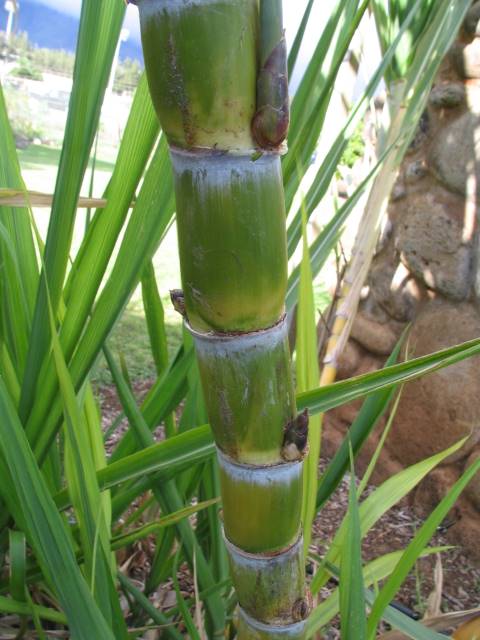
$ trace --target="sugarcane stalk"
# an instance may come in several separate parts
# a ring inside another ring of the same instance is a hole
[[[303,640],[310,607],[306,596],[301,521],[303,456],[307,438],[308,417],[296,413],[284,304],[287,281],[287,261],[284,199],[280,157],[288,125],[288,100],[285,44],[280,0],[134,0],[139,7],[146,70],[153,102],[170,147],[175,186],[179,248],[183,294],[173,293],[174,301],[194,339],[207,410],[217,446],[222,493],[224,534],[232,576],[240,607],[238,637],[242,640],[288,638]]]

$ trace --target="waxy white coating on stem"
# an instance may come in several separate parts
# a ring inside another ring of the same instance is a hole
[[[200,193],[204,185],[210,189],[214,187],[230,186],[233,180],[239,181],[244,180],[257,183],[261,185],[267,177],[270,181],[276,177],[280,185],[282,181],[280,158],[279,154],[265,153],[253,160],[255,151],[238,153],[220,153],[209,150],[197,150],[193,152],[170,147],[170,153],[175,175],[179,177],[186,172],[194,173],[196,180],[196,186]]]
[[[274,636],[285,638],[292,638],[296,639],[302,636],[306,627],[306,620],[300,621],[300,622],[282,626],[268,625],[260,622],[254,619],[250,616],[239,606],[240,615],[248,626],[259,632],[268,634]]]
[[[217,455],[220,466],[229,478],[235,482],[259,486],[270,486],[281,485],[290,486],[293,481],[299,478],[302,472],[303,465],[303,461],[287,462],[273,465],[263,466],[256,466],[238,463],[233,461],[217,448]]]
[[[200,5],[204,5],[217,4],[221,3],[225,4],[226,0],[128,0],[129,4],[134,4],[138,6],[142,5],[142,10],[145,14],[158,12],[158,9],[161,8],[169,12],[174,12],[172,11],[180,12],[185,10],[189,10]]]
[[[234,334],[210,332],[204,333],[194,330],[186,320],[184,324],[195,340],[196,347],[206,353],[208,352],[213,353],[217,356],[240,352],[253,348],[257,350],[271,350],[282,343],[288,335],[288,328],[286,316],[283,316],[279,322],[272,326],[262,330]]]
[[[303,547],[303,536],[301,533],[296,541],[284,549],[274,554],[250,553],[241,549],[235,545],[228,539],[223,529],[223,535],[225,544],[230,555],[237,565],[243,565],[247,567],[258,568],[263,566],[270,567],[287,563],[302,553]]]

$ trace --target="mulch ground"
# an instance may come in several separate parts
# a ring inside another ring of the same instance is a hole
[[[467,555],[459,546],[441,553],[441,571],[443,578],[440,585],[435,579],[435,568],[438,556],[434,555],[419,559],[416,566],[407,579],[396,596],[396,602],[400,603],[419,618],[423,617],[428,607],[430,595],[437,589],[441,589],[441,609],[443,613],[470,609],[480,606],[480,567],[474,565]],[[404,501],[386,513],[370,531],[363,541],[362,556],[364,563],[390,552],[405,549],[423,523],[423,519],[417,517],[410,506]],[[348,504],[349,481],[346,477],[329,502],[324,507],[314,523],[314,545],[320,555],[324,555],[346,512]],[[430,542],[430,547],[452,546],[452,542],[447,540],[444,530],[441,526]],[[336,640],[340,638],[337,623],[325,632],[324,640]],[[321,595],[326,596],[337,584],[333,581],[324,588]],[[373,492],[376,488],[372,486],[367,488],[364,497]],[[329,462],[322,459],[320,467],[324,469]]]

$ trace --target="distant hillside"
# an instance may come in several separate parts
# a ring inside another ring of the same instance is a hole
[[[29,0],[21,0],[18,25],[18,31],[26,31],[30,41],[39,47],[53,49],[63,49],[74,53],[75,49],[78,27],[78,20],[73,17]],[[121,59],[131,58],[143,63],[141,48],[135,43],[128,41],[122,44],[120,55]],[[0,30],[5,28],[7,14],[1,9],[0,16]],[[0,9],[4,1],[0,0]]]

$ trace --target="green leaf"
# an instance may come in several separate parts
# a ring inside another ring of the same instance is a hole
[[[27,616],[31,614],[31,606],[27,603],[10,598],[0,596],[0,612],[7,614],[11,614],[23,616]],[[58,624],[67,625],[67,620],[64,614],[51,608],[43,607],[45,606],[34,605],[35,613],[41,618]]]
[[[139,447],[147,447],[154,442],[150,429],[136,403],[132,393],[125,382],[119,369],[109,351],[105,348],[105,354],[125,412],[133,429],[132,433],[136,439]],[[195,561],[198,572],[199,580],[202,589],[206,589],[214,584],[213,576],[211,570],[199,545],[194,532],[189,522],[185,520],[181,520],[176,523],[177,536],[181,541],[188,559],[190,567],[193,568]],[[155,482],[152,488],[153,493],[161,508],[166,512],[172,513],[178,511],[184,506],[177,488],[173,480],[165,483]],[[205,604],[214,628],[221,629],[224,625],[224,614],[221,600],[217,594],[207,598]]]
[[[69,365],[70,374],[76,391],[80,388],[94,363],[106,338],[113,327],[136,285],[139,281],[144,268],[152,256],[173,214],[173,199],[170,168],[165,140],[162,137],[145,176],[138,198],[131,214],[115,263],[94,307],[88,324],[77,345],[75,353]],[[58,428],[61,414],[61,405],[57,397],[55,379],[48,376],[42,394],[37,398],[26,428],[39,459],[43,458]]]
[[[26,549],[25,536],[22,531],[9,530],[9,549],[10,571],[10,593],[14,599],[20,602],[25,602],[26,584]]]
[[[98,485],[95,462],[92,452],[96,450],[95,444],[88,436],[94,434],[89,430],[81,411],[63,355],[54,323],[52,307],[49,307],[52,336],[52,347],[64,409],[65,443],[65,473],[68,485],[79,527],[87,578],[89,579],[92,593],[105,617],[110,624],[117,638],[128,638],[127,630],[120,608],[113,579],[116,569],[113,557],[110,556],[110,503],[102,498]],[[96,442],[102,444],[101,436]]]
[[[297,391],[301,392],[313,387],[319,383],[320,376],[318,360],[318,351],[312,276],[306,226],[306,212],[303,211],[303,252],[301,265],[299,302],[297,312],[297,343],[296,373]],[[302,520],[304,531],[304,541],[305,551],[309,548],[311,536],[311,530],[316,511],[315,499],[317,490],[318,470],[318,463],[320,455],[321,427],[321,416],[313,416],[309,418],[308,433],[308,452],[304,462]]]
[[[366,439],[388,407],[395,392],[395,387],[379,390],[365,400],[340,447],[321,478],[316,500],[318,511],[332,494],[340,483],[348,467],[349,461],[349,449],[351,445],[354,455],[358,453]],[[403,340],[401,338],[386,363],[386,367],[396,363]]]
[[[288,76],[291,78],[297,59],[300,48],[308,22],[309,17],[313,6],[314,0],[308,0],[308,3],[306,7],[303,15],[302,20],[299,26],[293,43],[290,49],[288,56]]]
[[[346,533],[342,556],[340,576],[340,613],[341,635],[344,640],[366,640],[366,618],[361,550],[361,535],[360,520],[353,462],[353,452],[350,448],[350,456],[351,464],[349,501],[346,519]]]
[[[307,408],[313,413],[321,413],[340,405],[382,389],[388,389],[396,385],[411,381],[421,376],[435,371],[480,353],[480,339],[475,339],[409,361],[387,367],[379,371],[372,372],[328,385],[297,395],[297,405],[300,410]]]
[[[456,451],[465,443],[463,439],[449,448],[401,471],[388,479],[362,502],[359,509],[360,513],[361,532],[363,537],[386,512],[412,490],[427,474],[447,457]],[[335,564],[341,556],[345,538],[345,521],[337,531],[325,559],[324,564]],[[328,572],[323,565],[315,575],[311,584],[312,593],[316,593],[325,583],[328,579]]]
[[[376,558],[364,566],[363,571],[363,583],[364,587],[368,587],[385,579],[394,569],[402,555],[403,551],[395,551]],[[314,633],[329,623],[337,614],[339,610],[339,589],[337,588],[330,595],[314,608],[308,619],[307,628],[309,637]],[[451,547],[433,547],[422,550],[421,558],[451,549]],[[329,563],[327,568],[336,578],[340,578],[340,571]],[[368,591],[365,591],[365,598],[369,603]]]
[[[61,299],[73,231],[79,194],[97,127],[104,95],[107,85],[126,6],[116,0],[84,0],[82,5],[72,88],[66,127],[44,253],[44,269],[37,297],[20,404],[20,418],[25,421],[31,409],[38,377],[42,363],[50,344],[49,320],[46,283],[49,297],[55,316]]]
[[[140,591],[120,572],[118,576],[119,581],[124,591],[131,595],[136,602],[156,624],[160,626],[164,634],[173,640],[183,640],[183,636],[175,627],[175,623],[165,616],[158,608],[154,606],[148,598]]]
[[[143,303],[152,352],[157,370],[157,375],[161,375],[167,366],[168,360],[167,340],[165,331],[164,310],[157,286],[154,267],[152,262],[149,262],[143,273],[141,282]]]
[[[367,633],[370,640],[374,639],[377,626],[387,605],[393,598],[423,550],[464,489],[480,469],[480,458],[470,466],[448,492],[420,528],[412,541],[404,552],[396,567],[374,601],[368,621]]]
[[[15,495],[5,492],[3,484],[1,488],[4,499],[12,513],[21,510],[21,518],[17,524],[24,531],[42,569],[44,576],[54,588],[58,599],[67,616],[73,637],[83,640],[91,639],[93,633],[106,640],[114,640],[114,636],[97,606],[77,565],[70,538],[46,486],[26,438],[25,433],[9,397],[2,379],[0,377],[0,450],[11,475],[15,480]]]
[[[219,498],[214,498],[182,509],[174,513],[169,514],[156,521],[147,524],[141,527],[123,534],[116,536],[112,539],[112,549],[119,549],[136,541],[157,532],[161,529],[169,527],[183,519],[210,507],[210,506],[219,502]]]
[[[98,482],[101,490],[117,486],[128,481],[146,477],[145,483],[141,484],[139,491],[141,493],[149,488],[150,484],[156,480],[164,482],[175,477],[179,473],[214,456],[215,448],[213,437],[209,425],[204,425],[181,434],[177,435],[165,441],[159,442],[110,464],[97,472]],[[70,505],[68,493],[64,490],[55,496],[55,501],[59,509],[65,509]],[[118,500],[118,494],[114,500]]]
[[[182,618],[188,633],[188,637],[194,640],[201,640],[192,618],[189,610],[181,593],[178,581],[177,573],[178,569],[178,562],[181,549],[176,552],[173,565],[172,578],[175,591],[177,604]]]
[[[23,375],[28,349],[28,340],[38,281],[38,267],[30,223],[28,208],[13,208],[0,206],[0,257],[2,265],[1,276],[1,321],[2,347],[16,371],[16,386]],[[0,85],[0,129],[3,133],[0,137],[0,187],[11,187],[25,192],[25,186],[22,179],[12,130],[8,118],[3,92]],[[15,397],[19,392],[15,391]]]

